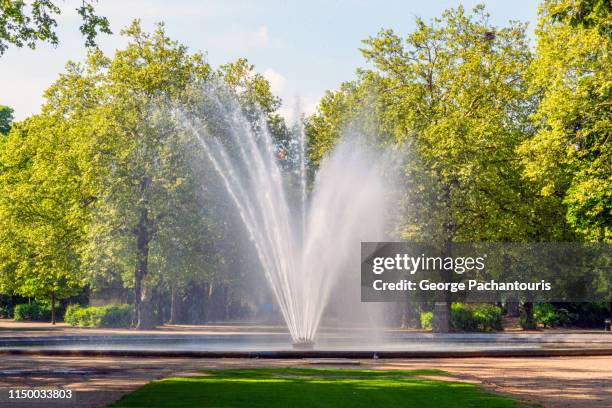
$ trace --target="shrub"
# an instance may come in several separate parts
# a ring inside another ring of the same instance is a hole
[[[487,304],[475,304],[453,303],[451,307],[451,311],[450,324],[453,329],[462,331],[475,332],[481,332],[498,330],[502,330],[502,309],[496,306]],[[421,312],[421,327],[426,330],[432,330],[434,317],[433,312]]]
[[[549,303],[544,303],[542,304],[536,304],[534,307],[534,318],[536,323],[540,323],[545,327],[553,327],[569,323],[569,315],[566,309],[558,309],[553,305]]]
[[[70,305],[66,310],[64,321],[72,326],[93,327],[128,327],[131,323],[131,318],[132,308],[128,305],[123,304],[121,305],[115,305],[83,307],[76,305]]]
[[[64,317],[64,322],[68,324],[73,326],[77,326],[79,321],[77,317],[77,315],[81,309],[80,305],[73,304],[67,306]]]
[[[536,323],[535,318],[532,319],[528,317],[524,311],[521,311],[521,313],[519,319],[519,324],[522,329],[527,330],[532,330],[537,328],[537,324]]]
[[[125,305],[116,305],[106,306],[103,311],[100,315],[100,327],[129,327],[131,324],[132,318],[132,306],[123,304]]]
[[[496,306],[487,304],[475,304],[453,303],[451,307],[451,327],[456,330],[467,331],[473,331],[482,332],[500,330],[502,329],[502,309]]]
[[[11,318],[13,315],[13,308],[10,306],[0,306],[0,318]]]
[[[51,318],[51,308],[49,304],[44,302],[32,301],[34,302],[23,304],[19,304],[15,306],[14,311],[14,320],[19,321],[49,321]]]
[[[563,308],[568,311],[568,318],[569,324],[581,327],[586,327],[590,328],[602,326],[605,319],[610,318],[610,311],[607,302],[591,302],[589,303],[567,303],[563,304]]]
[[[432,330],[433,326],[433,312],[429,311],[425,312],[422,312],[420,316],[421,324],[422,329],[427,330]]]

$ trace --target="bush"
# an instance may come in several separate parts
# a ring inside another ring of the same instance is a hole
[[[451,307],[451,311],[450,324],[452,329],[456,330],[472,332],[482,332],[500,330],[502,329],[502,309],[496,306],[485,304],[475,304],[453,303]],[[432,330],[434,317],[433,312],[421,312],[421,327],[426,330]]]
[[[519,319],[519,323],[520,327],[524,330],[533,330],[537,328],[537,325],[535,319],[536,318],[530,319],[522,310]]]
[[[42,302],[32,301],[34,302],[23,304],[19,304],[15,306],[14,311],[14,321],[49,321],[51,318],[51,308],[48,303]]]
[[[564,303],[563,307],[568,313],[569,324],[580,327],[591,328],[598,328],[602,327],[604,320],[611,317],[607,302],[591,302],[589,303]]]
[[[433,312],[429,311],[427,312],[422,312],[420,316],[421,324],[422,329],[427,330],[432,330],[433,326]]]
[[[0,318],[12,318],[13,314],[13,308],[10,306],[0,306]]]
[[[545,303],[543,304],[536,304],[534,307],[534,316],[535,322],[541,324],[545,327],[553,327],[563,325],[569,323],[569,315],[566,309],[558,309],[553,305],[549,303]]]
[[[72,326],[93,327],[129,327],[131,323],[131,318],[132,310],[131,306],[123,304],[124,305],[112,305],[93,307],[82,307],[78,305],[70,305],[66,310],[64,321]]]
[[[80,318],[76,317],[82,309],[80,305],[76,305],[72,304],[74,305],[68,305],[65,312],[64,318],[64,322],[72,326],[76,326],[79,325]]]
[[[475,332],[482,332],[500,330],[502,329],[502,309],[496,306],[487,304],[475,304],[453,303],[451,307],[451,327],[456,330]]]

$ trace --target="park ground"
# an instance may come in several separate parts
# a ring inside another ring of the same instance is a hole
[[[513,397],[529,406],[560,407],[612,407],[612,356],[586,357],[492,358],[388,359],[347,360],[343,359],[322,360],[304,359],[233,359],[94,357],[0,354],[0,407],[104,407],[152,381],[169,377],[202,376],[201,370],[219,369],[286,368],[339,368],[369,370],[442,370],[450,376],[435,378],[474,384],[491,393]],[[48,324],[22,323],[3,320],[0,325],[0,337],[26,337],[87,334],[92,335],[121,334],[135,334],[133,330],[86,329],[69,327],[62,324],[52,327]],[[70,400],[8,401],[8,390],[25,388],[47,389],[62,388],[72,390],[75,396]],[[277,327],[215,326],[188,327],[182,326],[166,327],[150,332],[157,334],[207,332],[216,333],[242,333],[246,330],[257,330],[261,333],[277,333]]]
[[[2,355],[0,361],[0,407],[103,407],[153,380],[169,377],[201,375],[199,370],[241,368],[336,368],[402,370],[439,369],[451,374],[447,379],[475,384],[493,393],[511,396],[525,402],[528,406],[561,407],[612,407],[612,357],[489,358],[356,360],[352,361],[333,360],[326,362],[319,360],[214,359],[159,358],[77,357]],[[8,390],[26,388],[50,389],[59,387],[72,390],[75,396],[69,401],[27,401],[17,402],[8,400]]]

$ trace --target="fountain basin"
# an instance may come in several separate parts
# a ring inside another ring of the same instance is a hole
[[[314,349],[314,341],[305,339],[298,339],[296,342],[292,343],[292,345],[293,349],[298,350],[310,350]]]

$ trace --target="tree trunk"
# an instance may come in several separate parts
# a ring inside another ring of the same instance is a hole
[[[520,304],[518,295],[512,293],[506,302],[506,316],[515,318],[520,316]],[[511,260],[508,255],[504,255],[502,260],[503,264],[503,273],[504,279],[511,280],[512,275],[511,266]]]
[[[139,265],[137,264],[135,272],[134,293],[134,308],[132,320],[132,327],[136,327],[138,323],[138,318],[140,314],[140,303],[142,288],[142,277],[140,273]]]
[[[401,329],[412,328],[420,328],[420,320],[418,304],[414,303],[406,302],[403,306],[401,313]]]
[[[135,278],[136,327],[142,330],[154,328],[155,326],[151,302],[151,290],[147,287],[146,278],[148,274],[148,266],[149,244],[151,238],[149,232],[149,221],[147,208],[144,205],[140,210],[140,216],[139,223],[135,230],[137,237],[137,253],[138,257]]]
[[[214,286],[212,282],[205,284],[205,291],[206,291],[205,295],[206,295],[203,303],[204,309],[204,323],[208,323],[214,317],[212,312],[213,306],[213,298]]]
[[[229,288],[226,284],[223,287],[223,298],[224,316],[223,320],[225,321],[229,321],[230,317],[230,297]]]
[[[56,301],[55,296],[55,292],[51,292],[51,321],[52,325],[55,325],[56,323],[56,316],[55,303]]]
[[[157,324],[153,311],[152,295],[152,291],[150,287],[144,282],[142,289],[142,293],[140,305],[140,311],[137,329],[144,330],[151,329],[155,328]]]
[[[432,326],[432,331],[439,333],[446,333],[450,332],[450,310],[451,302],[436,302],[434,306],[434,318]]]
[[[180,309],[178,290],[175,285],[172,285],[171,290],[170,314],[169,324],[178,324],[179,320],[179,307]]]
[[[524,320],[523,328],[526,329],[535,329],[536,327],[536,323],[534,318],[533,309],[533,303],[531,302],[525,302],[523,306]]]
[[[519,306],[519,302],[517,298],[513,297],[509,299],[508,300],[506,304],[507,316],[510,317],[519,317],[520,313]]]
[[[452,257],[452,244],[457,227],[453,219],[451,190],[453,186],[458,187],[458,183],[457,179],[453,178],[447,183],[443,187],[442,201],[444,205],[446,213],[446,218],[443,225],[444,231],[443,257]],[[445,333],[450,332],[451,303],[450,293],[445,293],[445,302],[436,302],[434,308],[434,317],[432,330],[435,332]],[[454,279],[454,271],[443,270],[441,274],[445,282],[452,282]]]

